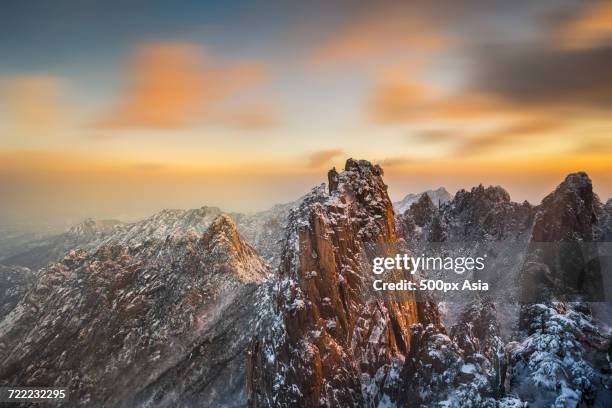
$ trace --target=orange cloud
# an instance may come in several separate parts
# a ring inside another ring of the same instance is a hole
[[[374,57],[379,57],[390,54],[409,51],[423,53],[434,51],[446,48],[453,42],[451,38],[440,31],[431,28],[437,25],[429,23],[423,18],[418,18],[405,10],[386,9],[376,13],[370,13],[354,20],[342,27],[327,41],[325,45],[315,50],[313,57],[313,61],[318,64],[326,64],[347,62]]]
[[[389,76],[385,75],[374,89],[368,105],[368,116],[372,122],[381,125],[413,125],[419,127],[429,127],[436,126],[443,129],[453,129],[440,132],[422,131],[414,130],[411,140],[424,144],[439,142],[450,148],[449,150],[464,156],[473,156],[499,152],[511,143],[523,141],[534,136],[539,136],[538,142],[546,144],[545,137],[549,140],[556,132],[567,128],[572,124],[584,119],[584,117],[578,117],[569,121],[562,112],[545,106],[522,106],[518,104],[504,101],[490,93],[471,93],[445,94],[423,82],[397,76]],[[533,146],[543,146],[533,142]]]
[[[589,48],[612,43],[612,3],[603,1],[593,2],[581,16],[562,29],[557,38],[558,45],[562,48]]]
[[[495,115],[499,116],[508,114],[508,107],[503,105],[500,100],[491,95],[475,93],[456,95],[445,95],[427,83],[401,77],[384,75],[372,92],[369,102],[368,109],[369,118],[375,123],[382,124],[400,124],[444,120],[466,120],[481,119],[485,116],[491,117]]]
[[[102,127],[132,127],[175,128],[189,126],[219,115],[217,112],[228,99],[259,84],[266,76],[265,70],[261,64],[250,62],[235,63],[217,67],[211,63],[210,58],[196,45],[177,43],[159,43],[147,46],[138,51],[133,68],[133,82],[124,94],[122,100],[97,124]]]
[[[483,133],[465,140],[459,147],[457,153],[463,155],[479,154],[490,151],[506,144],[537,135],[542,136],[550,135],[551,132],[561,129],[567,126],[567,122],[559,118],[555,118],[543,116],[535,116],[530,118],[519,120],[514,123],[499,128],[493,131]]]
[[[2,90],[1,94],[6,104],[9,123],[12,125],[13,136],[34,136],[39,137],[45,135],[63,123],[64,115],[60,95],[61,82],[58,78],[50,76],[18,76],[0,80]]]
[[[336,157],[344,154],[342,150],[338,149],[332,149],[330,150],[324,150],[318,151],[313,153],[308,156],[308,168],[320,168],[326,166]]]
[[[430,99],[433,91],[424,84],[415,81],[403,80],[386,80],[375,89],[370,102],[370,116],[375,122],[383,124],[408,121],[413,120],[426,114],[425,110],[430,103]]]

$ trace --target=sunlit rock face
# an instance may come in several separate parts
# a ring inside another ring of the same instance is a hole
[[[278,277],[275,307],[279,315],[266,335],[253,341],[248,371],[251,406],[374,406],[382,397],[384,388],[397,374],[397,365],[401,363],[410,346],[410,326],[419,321],[415,301],[389,301],[364,297],[363,285],[367,276],[371,272],[367,248],[384,248],[392,255],[389,244],[396,242],[393,207],[389,199],[381,168],[364,161],[347,160],[344,172],[331,171],[328,192],[323,186],[315,189],[305,198],[301,206],[290,215]]]

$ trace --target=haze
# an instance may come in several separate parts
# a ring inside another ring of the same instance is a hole
[[[142,218],[163,208],[191,208],[214,204],[228,211],[255,211],[298,198],[313,186],[326,180],[326,171],[333,166],[341,167],[348,156],[381,163],[394,200],[406,194],[444,185],[451,193],[480,183],[503,185],[515,200],[537,202],[571,171],[587,171],[603,201],[612,195],[612,2],[546,1],[529,4],[502,2],[455,2],[446,6],[331,2],[313,3],[245,2],[45,2],[23,1],[0,4],[0,224],[76,222],[86,217],[132,219]]]

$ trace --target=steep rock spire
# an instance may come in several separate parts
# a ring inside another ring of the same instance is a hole
[[[290,216],[285,238],[284,253],[278,273],[275,297],[279,318],[265,336],[252,342],[252,360],[248,364],[248,383],[251,405],[256,407],[283,406],[360,406],[377,403],[378,394],[394,363],[409,351],[409,326],[417,321],[416,303],[410,300],[392,301],[372,298],[364,287],[371,272],[371,252],[378,251],[379,256],[393,256],[396,239],[393,208],[383,181],[381,168],[368,162],[349,159],[342,173],[330,173],[330,181],[333,185],[328,194],[321,188],[314,189]]]

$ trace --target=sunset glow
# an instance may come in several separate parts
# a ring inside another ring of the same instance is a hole
[[[363,158],[382,164],[393,198],[443,185],[451,192],[481,183],[503,185],[515,200],[537,202],[570,171],[585,170],[592,177],[596,191],[604,200],[612,195],[612,7],[604,2],[562,1],[512,7],[496,5],[437,7],[362,4],[348,12],[328,2],[301,12],[301,6],[261,3],[234,12],[231,3],[222,6],[197,2],[153,7],[126,5],[115,11],[111,4],[51,3],[35,8],[22,1],[1,5],[0,21],[0,221],[4,223],[56,219],[72,223],[82,217],[137,219],[165,207],[190,208],[214,204],[226,210],[257,210],[298,198],[313,186],[325,181],[328,168],[342,166],[347,157]]]

